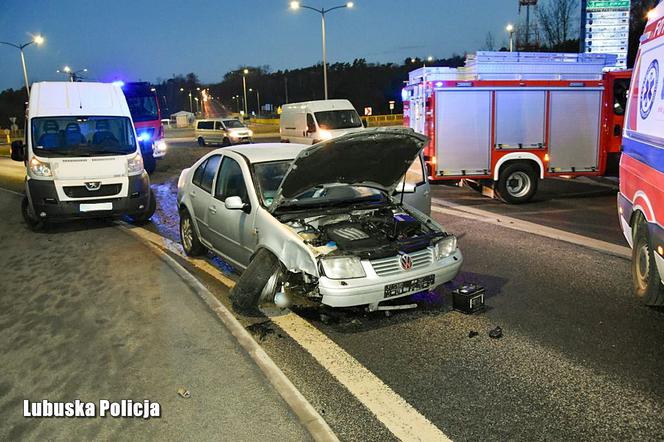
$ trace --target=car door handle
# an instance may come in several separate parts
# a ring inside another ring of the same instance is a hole
[[[210,212],[214,214],[218,213],[217,212],[217,210],[215,206],[210,206],[209,209]]]

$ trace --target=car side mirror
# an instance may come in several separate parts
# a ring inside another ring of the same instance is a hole
[[[363,119],[362,122],[363,127],[366,128],[368,127],[368,121],[365,119]]]
[[[16,140],[11,143],[11,158],[12,160],[21,162],[25,161],[25,147],[22,140]]]
[[[227,210],[241,210],[245,212],[245,213],[249,213],[251,209],[250,205],[243,202],[239,196],[230,196],[225,199],[224,204]]]
[[[398,193],[415,193],[416,191],[416,185],[411,183],[407,183],[401,182],[397,187],[395,191]]]

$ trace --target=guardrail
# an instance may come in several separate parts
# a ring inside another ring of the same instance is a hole
[[[399,114],[392,114],[390,115],[382,115],[362,116],[361,118],[366,121],[370,125],[386,125],[390,123],[397,125],[401,125],[403,121],[403,115]],[[274,125],[279,125],[279,118],[269,119],[254,118],[249,121],[253,124]]]

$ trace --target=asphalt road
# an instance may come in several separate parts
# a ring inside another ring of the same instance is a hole
[[[664,368],[664,311],[643,307],[631,295],[629,264],[627,260],[560,241],[462,217],[434,213],[434,217],[458,237],[465,259],[463,271],[452,285],[473,281],[487,287],[487,310],[479,315],[467,316],[450,310],[449,286],[413,310],[389,316],[352,311],[295,311],[315,331],[338,347],[338,362],[350,358],[381,380],[394,393],[453,440],[657,440],[664,434],[664,385],[659,378]],[[357,391],[346,388],[333,373],[339,364],[318,362],[305,349],[308,343],[292,338],[288,329],[265,320],[249,327],[256,339],[343,440],[389,440],[395,438],[379,418],[365,407]],[[600,184],[558,180],[545,182],[536,202],[521,206],[506,206],[469,190],[437,185],[433,192],[437,198],[619,244],[625,244],[615,220],[615,190]],[[152,184],[159,198],[159,209],[149,230],[178,242],[174,196],[178,172],[211,148],[200,148],[188,142],[171,142],[169,155],[160,162]],[[210,276],[191,267],[194,273],[212,287],[221,301],[227,301],[227,290]],[[236,278],[231,269],[212,257],[207,261],[232,280]],[[502,326],[503,338],[495,340],[488,337],[489,330]]]
[[[20,217],[20,197],[0,189],[0,211],[4,214],[0,230],[0,266],[5,270],[0,282],[0,354],[3,360],[0,375],[0,440],[114,440],[121,439],[192,440],[306,440],[309,436],[263,374],[218,319],[179,276],[142,243],[110,223],[93,221],[62,225],[36,235],[26,229]],[[71,419],[27,418],[22,415],[25,399],[35,402],[43,400],[69,402],[77,399],[98,404],[101,399],[142,401],[146,399],[160,404],[162,417],[149,420],[105,417]],[[188,400],[178,396],[180,386],[191,392]]]

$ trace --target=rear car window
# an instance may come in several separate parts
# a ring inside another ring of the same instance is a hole
[[[195,173],[193,182],[208,193],[212,193],[212,187],[213,183],[218,167],[221,157],[220,155],[214,155],[207,159],[207,161],[197,169]],[[197,175],[202,168],[202,172],[200,175],[200,182],[198,183],[195,182],[196,178],[196,173]]]

